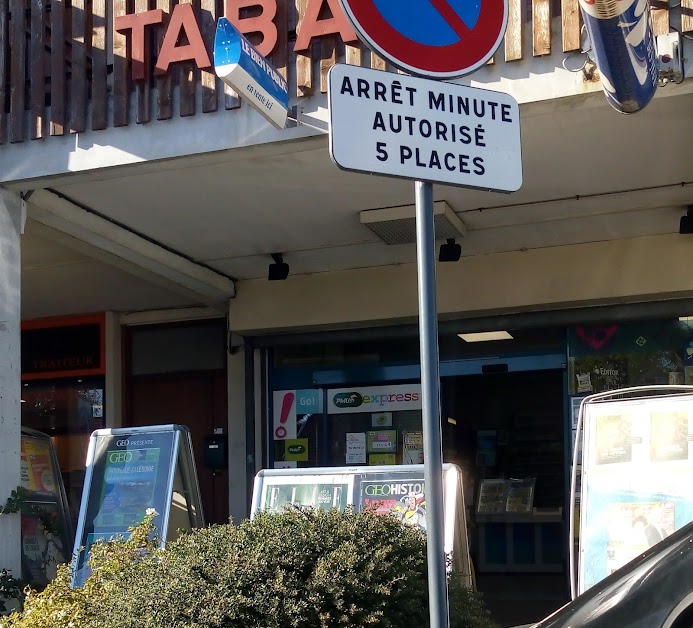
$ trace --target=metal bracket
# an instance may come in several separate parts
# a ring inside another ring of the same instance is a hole
[[[684,78],[684,68],[682,54],[682,49],[681,34],[676,31],[662,35],[656,36],[657,51],[659,63],[659,78],[663,85],[670,82],[677,83],[681,83]]]
[[[329,134],[329,130],[315,125],[311,123],[307,122],[303,119],[299,117],[300,114],[297,106],[292,106],[289,110],[289,114],[286,119],[296,124],[294,126],[305,126],[311,128],[320,132],[324,134]],[[292,128],[294,125],[287,125],[287,128]]]

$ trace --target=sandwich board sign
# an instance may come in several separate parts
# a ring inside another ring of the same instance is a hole
[[[404,524],[425,532],[429,529],[427,495],[423,464],[389,466],[306,468],[261,470],[255,477],[251,510],[251,519],[261,511],[281,512],[289,506],[304,507],[322,510],[337,509],[343,512],[348,506],[359,512],[369,510],[381,515],[394,515]],[[454,464],[446,463],[443,467],[445,505],[444,550],[450,570],[461,576],[467,586],[473,587],[471,563],[469,551],[462,470]]]
[[[90,547],[98,541],[128,535],[128,528],[141,522],[151,508],[157,513],[154,519],[161,545],[177,536],[178,530],[187,530],[204,526],[204,521],[199,488],[190,435],[187,427],[178,425],[155,426],[96,430],[91,434],[86,463],[86,472],[74,549],[76,560],[72,586],[81,587],[89,574],[88,561]]]
[[[227,18],[220,18],[217,24],[214,47],[214,61],[215,71],[222,81],[237,91],[239,95],[276,127],[282,130],[285,126],[288,114],[289,99],[287,82],[275,68],[257,50],[241,32]]]

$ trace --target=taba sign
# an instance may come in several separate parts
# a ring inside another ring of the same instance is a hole
[[[330,154],[336,165],[344,170],[441,183],[465,187],[507,192],[515,191],[522,186],[522,166],[519,109],[517,102],[508,94],[339,64],[329,70]]]
[[[158,9],[114,16],[114,26],[116,31],[127,36],[129,40],[127,53],[132,61],[132,80],[148,80],[149,59],[153,54],[156,58],[154,75],[166,74],[173,63],[191,61],[200,69],[211,69],[212,63],[209,51],[213,50],[215,33],[207,28],[203,28],[200,13],[194,9],[191,3],[175,4],[170,14]],[[276,49],[279,40],[278,25],[286,23],[288,6],[278,0],[224,0],[225,16],[243,35],[254,34],[260,41],[255,46],[259,55],[267,57]],[[309,54],[314,38],[337,35],[343,42],[352,43],[359,40],[336,0],[306,0],[298,11],[296,36],[293,51],[300,54]],[[164,34],[158,49],[152,50],[152,33]],[[244,15],[248,8],[252,9],[252,16]],[[323,17],[328,10],[331,16]]]
[[[216,74],[228,85],[235,89],[240,96],[277,128],[283,129],[287,119],[289,101],[288,86],[286,81],[272,65],[267,61],[238,29],[225,18],[221,18],[217,25],[214,50],[214,64]]]
[[[328,401],[328,414],[363,413],[383,411],[422,410],[420,384],[406,384],[402,385],[333,389],[327,391]]]

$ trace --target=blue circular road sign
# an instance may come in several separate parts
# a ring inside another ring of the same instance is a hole
[[[359,35],[369,47],[401,69],[415,75],[436,78],[453,78],[471,73],[486,63],[492,56],[502,40],[507,24],[508,0],[340,0],[343,9]]]

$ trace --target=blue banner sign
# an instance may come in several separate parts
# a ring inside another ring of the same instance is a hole
[[[658,84],[659,66],[651,20],[650,0],[580,0],[583,18],[592,44],[592,53],[601,76],[602,84],[608,103],[620,113],[634,113],[644,108],[654,96]]]
[[[275,126],[280,129],[284,128],[288,114],[289,98],[287,82],[271,64],[255,48],[227,18],[219,18],[217,25],[214,48],[214,64],[216,74],[228,85],[238,92],[238,94]]]

